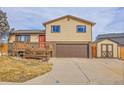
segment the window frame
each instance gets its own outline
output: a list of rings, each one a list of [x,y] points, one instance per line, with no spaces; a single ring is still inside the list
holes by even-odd
[[[86,25],[77,25],[76,28],[76,32],[79,33],[86,33],[87,31]],[[85,31],[78,31],[78,27],[80,26],[84,26],[85,27]]]
[[[60,25],[51,25],[51,32],[54,33],[60,33],[61,31],[61,26]],[[55,26],[59,26],[59,31],[57,32],[58,31],[54,32],[53,30],[53,27]]]
[[[20,35],[16,35],[16,41],[19,42],[30,42],[30,35],[26,34],[18,34]],[[22,37],[24,40],[25,41],[22,41]]]

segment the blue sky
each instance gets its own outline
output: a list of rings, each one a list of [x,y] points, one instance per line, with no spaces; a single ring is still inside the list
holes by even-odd
[[[44,29],[43,25],[42,24],[43,22],[62,16],[67,15],[71,15],[75,16],[92,21],[96,23],[96,24],[93,28],[93,37],[94,41],[95,39],[98,34],[113,33],[120,33],[124,32],[124,7],[119,8],[119,7],[100,8],[98,7],[94,8],[90,7],[90,8],[81,7],[75,8],[77,7],[72,7],[66,8],[68,7],[63,8],[57,7],[56,8],[52,7],[38,7],[36,8],[32,7],[28,8],[24,8],[20,7],[20,8],[15,7],[11,8],[7,7],[5,8],[1,8],[3,11],[7,13],[8,20],[11,28],[20,29]]]

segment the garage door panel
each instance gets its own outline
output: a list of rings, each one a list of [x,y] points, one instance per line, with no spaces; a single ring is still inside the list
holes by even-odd
[[[56,45],[56,56],[59,57],[76,57],[87,58],[88,56],[88,45],[62,45],[58,44],[60,45]]]

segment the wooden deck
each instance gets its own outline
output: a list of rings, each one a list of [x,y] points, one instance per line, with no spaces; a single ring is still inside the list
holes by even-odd
[[[44,58],[48,57],[47,58],[52,56],[52,51],[53,49],[52,44],[47,42],[46,44],[46,42],[38,43],[32,43],[18,42],[14,42],[13,45],[13,56],[22,56],[26,58],[36,58],[40,59]]]

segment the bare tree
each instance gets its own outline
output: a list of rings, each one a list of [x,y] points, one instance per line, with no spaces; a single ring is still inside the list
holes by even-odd
[[[3,43],[3,42],[6,38],[9,32],[10,27],[9,26],[7,19],[6,13],[4,13],[1,9],[0,12],[0,47],[2,47]],[[3,52],[1,51],[0,51],[1,53]]]

